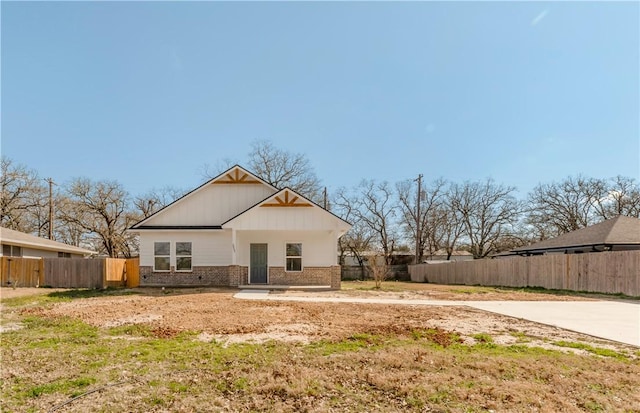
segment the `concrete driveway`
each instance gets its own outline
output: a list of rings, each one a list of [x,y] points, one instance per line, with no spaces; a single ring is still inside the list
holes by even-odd
[[[410,305],[453,306],[467,306],[482,310],[554,326],[573,331],[640,347],[640,303],[617,301],[455,301],[392,299],[336,297],[308,296],[287,296],[276,294],[269,294],[269,290],[242,290],[233,297],[240,299],[309,302],[331,302]]]

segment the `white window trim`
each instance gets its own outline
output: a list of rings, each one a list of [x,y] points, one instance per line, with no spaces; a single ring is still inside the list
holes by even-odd
[[[193,242],[191,241],[176,241],[174,246],[175,260],[175,272],[187,273],[192,272],[193,272]],[[191,254],[189,255],[177,255],[177,243],[185,243],[187,242],[191,244]],[[191,258],[191,267],[187,270],[178,270],[178,264],[177,266],[178,258],[184,258],[182,257],[187,257]]]
[[[292,273],[302,273],[304,269],[304,243],[300,241],[286,241],[284,245],[284,268],[285,272]],[[302,249],[302,255],[298,256],[287,256],[287,244],[300,244]],[[301,266],[300,270],[288,270],[287,267],[287,259],[290,258],[300,258]]]
[[[164,272],[166,273],[171,272],[171,242],[169,241],[153,241],[153,272]],[[156,255],[155,252],[155,244],[157,243],[169,243],[169,255]],[[160,269],[156,269],[156,263],[155,261],[156,257],[168,257],[169,259],[169,269],[167,270]]]

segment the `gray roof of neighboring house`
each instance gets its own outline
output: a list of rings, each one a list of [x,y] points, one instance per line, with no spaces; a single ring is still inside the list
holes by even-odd
[[[7,244],[36,249],[52,251],[65,252],[74,254],[91,255],[96,254],[96,252],[86,249],[35,236],[6,228],[0,228],[0,242],[3,244]]]
[[[526,252],[569,249],[572,248],[596,246],[633,245],[640,245],[640,219],[620,215],[597,224],[568,233],[543,241],[527,246],[517,248],[511,251],[518,253]]]

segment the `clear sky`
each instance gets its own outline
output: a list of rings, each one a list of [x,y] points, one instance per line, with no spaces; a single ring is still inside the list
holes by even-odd
[[[203,183],[202,166],[228,158],[244,163],[252,141],[265,138],[280,148],[307,154],[319,177],[330,190],[357,184],[363,177],[394,182],[424,174],[426,181],[441,177],[460,182],[491,177],[500,183],[516,186],[522,195],[541,182],[557,181],[579,173],[602,179],[620,174],[640,179],[639,80],[640,6],[638,2],[402,2],[244,2],[1,2],[1,153],[61,183],[78,176],[118,180],[134,195],[167,185],[189,189]]]

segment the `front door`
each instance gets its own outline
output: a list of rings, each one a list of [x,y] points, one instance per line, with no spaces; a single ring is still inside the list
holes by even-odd
[[[249,284],[267,284],[267,274],[268,262],[267,258],[268,254],[267,244],[250,244],[250,271]]]

